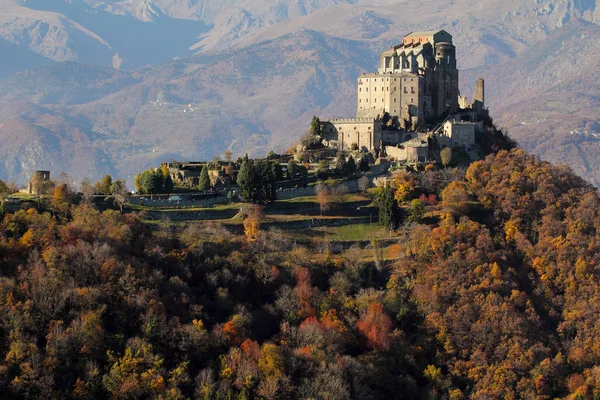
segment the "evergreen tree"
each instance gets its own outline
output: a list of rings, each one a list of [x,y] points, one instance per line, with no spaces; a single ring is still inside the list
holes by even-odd
[[[343,153],[342,152],[338,152],[336,158],[335,170],[336,174],[340,177],[347,175],[347,165],[345,157]]]
[[[199,179],[199,184],[198,186],[199,190],[204,191],[210,189],[211,185],[210,184],[210,180],[209,176],[208,167],[207,165],[204,165],[201,171]]]
[[[318,179],[320,180],[324,180],[328,178],[329,172],[329,165],[326,160],[321,160],[318,165],[316,170]]]
[[[242,190],[242,196],[246,202],[256,203],[273,201],[276,196],[276,191],[275,182],[277,181],[278,173],[277,164],[267,160],[263,160],[256,162],[249,161],[243,162],[238,175],[237,182]]]
[[[163,186],[164,190],[164,192],[168,193],[172,193],[174,188],[174,184],[170,174],[167,174],[164,178]]]
[[[288,164],[287,172],[289,180],[294,180],[295,175],[298,171],[298,165],[296,161],[292,159]]]
[[[242,190],[242,196],[246,202],[255,202],[256,197],[256,183],[254,177],[254,172],[253,163],[246,158],[243,162],[240,168],[237,179],[237,183]]]
[[[393,229],[396,225],[398,221],[398,206],[394,197],[394,190],[387,184],[380,192],[377,197],[377,202],[379,209],[379,223],[389,230]]]
[[[356,170],[356,163],[352,155],[351,155],[348,160],[346,165],[347,175],[352,176],[353,176]]]
[[[144,193],[151,194],[155,194],[163,192],[163,178],[162,171],[158,170],[151,170],[143,171],[140,182]]]
[[[320,136],[321,134],[321,127],[319,118],[315,116],[313,116],[309,130],[309,134],[313,136]]]
[[[364,155],[363,155],[360,160],[359,163],[359,169],[364,173],[368,172],[370,169],[369,162],[366,156]]]
[[[112,179],[110,175],[106,174],[101,181],[96,184],[98,193],[105,194],[109,194],[112,183]]]

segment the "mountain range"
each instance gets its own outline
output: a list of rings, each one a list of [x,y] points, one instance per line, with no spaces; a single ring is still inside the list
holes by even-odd
[[[463,94],[471,96],[476,77],[486,78],[487,105],[498,124],[528,150],[555,163],[565,163],[594,184],[600,184],[597,150],[600,138],[597,73],[600,59],[600,8],[594,0],[575,0],[522,2],[514,0],[399,1],[389,0],[287,0],[275,1],[225,0],[208,2],[204,0],[0,0],[0,166],[0,178],[24,183],[35,168],[69,173],[77,182],[84,177],[96,179],[106,173],[128,178],[143,168],[173,159],[209,159],[230,148],[235,154],[262,155],[269,150],[285,151],[307,128],[313,115],[325,117],[351,117],[355,112],[356,75],[375,70],[379,53],[413,30],[445,29],[455,37]]]

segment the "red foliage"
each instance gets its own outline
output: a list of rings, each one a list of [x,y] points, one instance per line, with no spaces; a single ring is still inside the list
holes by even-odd
[[[381,303],[371,303],[365,312],[363,312],[357,324],[359,332],[367,338],[368,347],[375,350],[384,351],[390,348],[390,337],[392,325],[392,321],[385,313]]]

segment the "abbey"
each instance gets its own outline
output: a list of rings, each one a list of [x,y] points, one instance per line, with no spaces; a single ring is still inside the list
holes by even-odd
[[[381,54],[378,72],[363,75],[358,78],[358,104],[357,117],[374,117],[385,113],[411,120],[416,125],[423,121],[432,121],[447,114],[458,111],[459,82],[456,64],[456,51],[450,34],[442,30],[437,32],[417,32],[406,35],[402,43],[387,50]]]
[[[485,112],[483,79],[478,80],[473,103],[469,103],[459,92],[459,73],[456,60],[456,49],[452,42],[452,36],[444,30],[424,32],[412,32],[403,37],[402,43],[381,52],[378,71],[357,77],[357,111],[355,119],[332,119],[323,123],[322,129],[324,138],[329,145],[344,150],[357,146],[372,152],[385,151],[385,146],[395,146],[413,140],[409,147],[418,147],[416,140],[434,135],[447,138],[454,133],[456,140],[448,145],[470,145],[474,136],[481,127],[481,118]]]

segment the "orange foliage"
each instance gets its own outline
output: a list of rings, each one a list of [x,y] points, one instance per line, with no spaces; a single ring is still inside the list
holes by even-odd
[[[367,340],[368,347],[379,351],[384,351],[388,349],[390,345],[390,338],[392,326],[391,320],[385,313],[381,303],[370,303],[367,310],[362,313],[357,325],[359,331]]]

